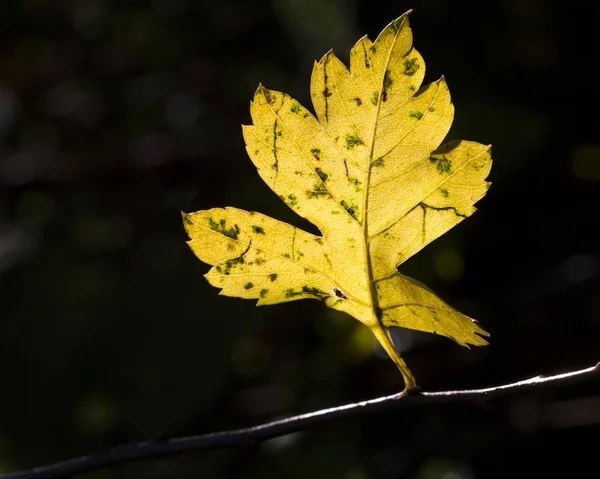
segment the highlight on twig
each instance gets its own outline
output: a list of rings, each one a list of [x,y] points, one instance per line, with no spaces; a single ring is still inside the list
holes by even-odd
[[[423,405],[433,403],[480,402],[523,393],[535,390],[555,388],[566,385],[572,385],[575,381],[596,380],[600,377],[600,362],[594,366],[579,370],[548,376],[538,376],[517,382],[480,389],[431,392],[418,392],[400,393],[316,411],[242,429],[193,436],[154,440],[124,445],[103,451],[32,469],[1,475],[0,479],[59,479],[124,463],[160,457],[184,452],[223,448],[230,448],[260,443],[268,439],[285,435],[321,424],[386,407],[405,407]]]

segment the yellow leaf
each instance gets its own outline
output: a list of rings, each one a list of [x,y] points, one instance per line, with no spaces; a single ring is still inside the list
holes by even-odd
[[[258,300],[259,306],[306,298],[322,299],[329,307],[346,312],[368,326],[403,373],[407,390],[417,385],[411,372],[395,350],[387,328],[403,327],[447,336],[463,346],[488,344],[482,337],[489,335],[472,320],[449,306],[423,285],[397,271],[398,266],[475,211],[473,204],[484,196],[490,184],[485,181],[491,167],[490,147],[468,141],[455,141],[439,146],[452,124],[454,110],[444,78],[421,88],[426,64],[413,46],[407,13],[387,26],[374,42],[363,36],[350,51],[350,70],[330,51],[314,67],[311,82],[311,96],[317,117],[288,95],[259,86],[251,106],[252,125],[242,127],[247,150],[262,179],[291,209],[317,226],[323,236],[316,236],[264,215],[235,208],[214,209],[183,215],[192,250],[201,260],[214,266],[205,277],[225,295]]]

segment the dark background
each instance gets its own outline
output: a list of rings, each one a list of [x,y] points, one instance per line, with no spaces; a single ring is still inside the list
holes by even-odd
[[[179,212],[229,205],[256,210],[304,226],[261,181],[245,151],[239,124],[249,122],[248,104],[258,83],[289,93],[308,107],[311,64],[332,47],[344,61],[353,43],[366,32],[373,39],[385,25],[411,7],[415,44],[427,63],[426,83],[446,74],[457,112],[451,136],[493,144],[492,189],[478,205],[479,212],[412,258],[402,271],[419,278],[458,309],[479,320],[492,335],[491,346],[470,351],[442,338],[402,330],[396,342],[424,390],[480,387],[589,366],[600,360],[600,139],[598,67],[600,7],[578,0],[559,2],[536,0],[453,1],[197,0],[1,0],[0,17],[0,471],[7,472],[161,434],[182,435],[230,428],[395,392],[402,387],[401,376],[359,323],[310,300],[256,309],[251,301],[221,297],[202,277],[208,269],[188,249]],[[600,425],[600,389],[597,384],[521,396],[495,402],[491,408],[457,404],[377,413],[346,420],[239,450],[195,453],[112,468],[84,476],[91,478],[380,478],[457,479],[596,475]]]

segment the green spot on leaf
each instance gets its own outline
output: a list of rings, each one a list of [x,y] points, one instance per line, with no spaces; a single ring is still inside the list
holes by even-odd
[[[268,277],[271,282],[273,282],[277,279],[278,275],[279,274],[273,273],[271,274],[269,274]]]
[[[301,109],[301,105],[297,102],[293,102],[290,110],[292,113],[296,113],[300,112]]]
[[[239,264],[244,264],[245,260],[243,256],[242,256],[228,260],[224,263],[223,267],[219,266],[216,267],[217,270],[225,275],[229,275],[233,267]]]
[[[324,300],[331,296],[324,291],[320,289],[313,287],[309,287],[305,285],[304,287],[303,285],[302,291],[304,294],[308,294],[312,296],[314,296],[322,300]]]
[[[449,193],[447,189],[442,189],[444,188],[440,189],[440,192],[446,199],[449,195]]]
[[[409,117],[419,120],[422,119],[423,115],[424,114],[418,111],[412,111],[409,113]]]
[[[320,154],[321,156],[321,150],[317,148],[313,148],[312,150],[311,148],[311,153],[316,160],[321,160]]]
[[[358,221],[358,206],[353,204],[350,204],[344,200],[342,200],[341,205],[354,219]]]
[[[470,169],[473,171],[477,172],[481,170],[482,168],[486,166],[486,163],[485,162],[481,162],[475,161],[470,164]]]
[[[285,298],[289,298],[301,295],[303,293],[299,292],[296,292],[292,289],[286,289],[284,293]]]
[[[384,74],[383,85],[384,89],[386,89],[390,87],[392,85],[393,81],[391,77],[391,75],[390,70],[386,70]]]
[[[219,233],[223,234],[223,235],[232,239],[237,240],[240,230],[237,224],[230,228],[226,227],[226,219],[220,219],[218,223],[211,217],[209,220],[209,225],[211,229]]]
[[[438,173],[442,174],[446,173],[450,173],[452,169],[452,163],[449,159],[441,158],[437,163],[436,168],[438,172]]]
[[[249,282],[244,285],[244,289],[248,290],[254,287],[253,283]]]
[[[383,102],[387,101],[388,88],[392,85],[393,81],[389,70],[386,70],[384,74],[383,85],[382,91],[381,98]]]
[[[308,192],[308,196],[311,198],[327,198],[331,196],[329,192],[323,183],[318,183],[314,185],[312,190]]]
[[[345,138],[346,140],[346,149],[350,150],[352,149],[358,145],[362,145],[363,143],[359,137],[355,135],[347,134]]]
[[[297,206],[297,198],[295,194],[289,194],[287,197],[286,202],[290,207],[294,207]]]
[[[264,229],[262,227],[253,225],[252,227],[252,231],[257,234],[263,234],[264,236],[265,232]]]
[[[361,190],[361,188],[362,182],[360,181],[356,178],[349,178],[350,181],[353,185],[356,192],[360,192]]]
[[[383,167],[384,165],[384,157],[378,157],[373,163],[373,167]]]
[[[326,182],[329,176],[329,175],[324,172],[319,168],[315,168],[315,171],[319,177],[323,182]]]
[[[408,59],[404,61],[404,74],[408,76],[412,76],[417,72],[420,67],[420,66],[417,59],[415,58],[411,58],[413,59]]]
[[[374,92],[371,97],[371,102],[374,104],[372,105],[377,105],[379,100],[379,94],[378,92]]]
[[[449,173],[452,171],[452,161],[446,158],[429,157],[429,161],[434,164],[436,165],[436,169],[440,174]]]
[[[268,292],[268,289],[261,289],[260,294],[259,292],[260,298],[264,298]]]

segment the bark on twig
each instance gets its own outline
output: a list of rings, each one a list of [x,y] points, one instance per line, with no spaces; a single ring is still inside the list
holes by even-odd
[[[191,451],[252,445],[273,438],[360,413],[369,412],[385,407],[406,407],[438,403],[461,402],[482,402],[519,393],[543,389],[549,389],[579,381],[600,378],[600,363],[592,367],[551,376],[539,376],[521,381],[482,389],[429,392],[415,390],[409,394],[401,393],[316,411],[271,422],[235,430],[191,436],[148,441],[124,445],[46,466],[1,475],[0,479],[58,479],[114,465]]]

